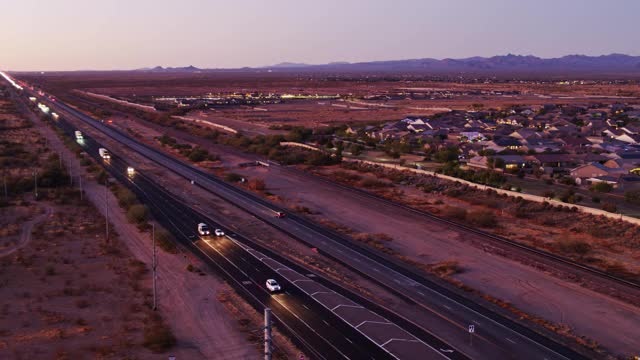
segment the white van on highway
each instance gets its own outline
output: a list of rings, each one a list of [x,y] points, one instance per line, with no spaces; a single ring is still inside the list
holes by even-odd
[[[207,224],[203,223],[199,223],[197,227],[197,232],[198,230],[199,235],[204,236],[210,235],[210,230]]]

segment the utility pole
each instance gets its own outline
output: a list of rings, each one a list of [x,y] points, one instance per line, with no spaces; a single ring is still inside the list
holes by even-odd
[[[38,197],[37,180],[37,170],[34,170],[34,183],[35,191],[35,195],[36,201]]]
[[[272,360],[272,344],[271,321],[271,309],[267,307],[264,311],[264,360]]]
[[[108,213],[109,215],[108,208],[108,199],[107,194],[108,188],[107,190],[107,185],[105,182],[105,227],[106,235],[105,239],[107,244],[109,241],[109,226]]]
[[[155,225],[156,224],[152,223],[152,232],[153,254],[152,264],[153,276],[153,308],[154,312],[157,308],[157,274],[156,270],[157,266],[156,249],[155,232]]]
[[[8,190],[7,185],[6,172],[6,168],[3,172],[3,178],[4,188],[4,192],[5,200],[9,199],[8,198]]]

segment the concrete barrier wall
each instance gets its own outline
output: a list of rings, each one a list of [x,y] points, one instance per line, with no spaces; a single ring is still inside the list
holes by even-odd
[[[238,131],[230,127],[223,125],[204,120],[193,118],[181,116],[173,116],[173,117],[181,120],[188,121],[196,123],[202,123],[209,126],[221,129],[228,132],[235,134],[239,132]]]
[[[288,146],[299,147],[314,151],[321,151],[319,148],[309,145],[301,143],[295,142],[280,142],[280,146]]]
[[[512,197],[520,197],[526,200],[540,203],[545,202],[555,205],[568,206],[572,207],[574,206],[583,212],[595,215],[601,215],[613,219],[620,219],[636,225],[640,225],[640,219],[610,212],[603,210],[580,205],[569,204],[556,200],[547,198],[540,196],[496,188],[441,174],[430,171],[410,168],[394,164],[382,163],[364,160],[343,158],[343,161],[356,162],[402,171],[407,171],[423,175],[433,176],[442,179],[462,183],[478,189],[484,190],[489,189],[493,190],[500,194],[505,194]]]

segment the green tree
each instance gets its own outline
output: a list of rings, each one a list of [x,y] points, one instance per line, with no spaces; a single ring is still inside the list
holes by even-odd
[[[612,185],[605,182],[599,182],[597,183],[596,183],[591,186],[591,190],[594,191],[603,193],[607,193],[613,190],[613,186]]]
[[[145,206],[141,204],[136,204],[132,206],[131,206],[127,212],[127,219],[132,223],[140,224],[147,220],[148,214],[148,208]]]
[[[631,191],[627,191],[624,193],[625,201],[632,204],[636,205],[640,205],[640,190],[633,190]]]

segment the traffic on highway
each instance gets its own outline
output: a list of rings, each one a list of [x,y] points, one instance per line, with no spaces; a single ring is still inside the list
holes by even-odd
[[[239,290],[247,301],[259,311],[267,307],[272,307],[277,322],[295,341],[317,357],[325,359],[342,358],[401,359],[452,358],[581,359],[582,355],[517,323],[456,294],[413,272],[403,264],[346,239],[338,234],[291,213],[270,202],[138,141],[124,133],[59,101],[53,102],[45,96],[24,91],[56,109],[58,113],[104,134],[129,149],[184,177],[186,181],[216,195],[359,273],[422,309],[419,321],[381,307],[354,294],[260,246],[237,232],[194,209],[139,170],[135,170],[122,158],[87,135],[85,127],[80,129],[64,118],[55,119],[67,135],[80,141],[86,152],[100,161],[114,178],[130,187],[151,210],[155,218],[172,232],[180,243],[206,261]]]

